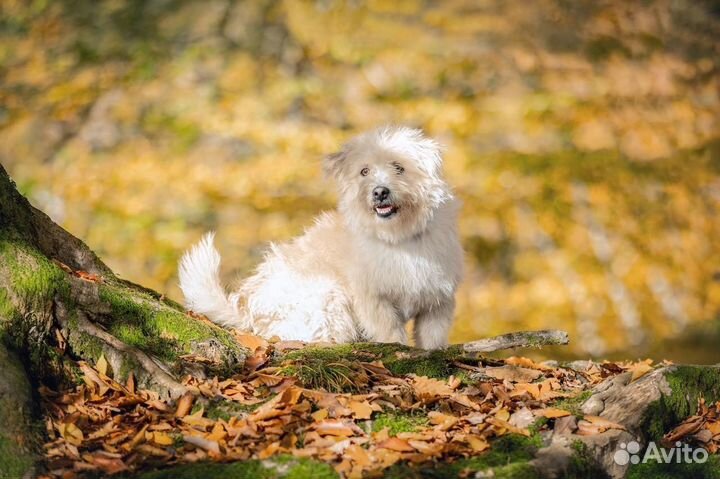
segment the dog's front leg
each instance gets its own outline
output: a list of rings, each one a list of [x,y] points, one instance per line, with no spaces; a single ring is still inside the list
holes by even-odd
[[[389,301],[368,295],[358,301],[356,307],[357,319],[362,330],[367,339],[374,342],[392,343],[395,342],[405,344],[407,343],[407,337],[403,323],[396,309]]]
[[[415,343],[417,347],[425,349],[437,349],[448,345],[448,335],[453,318],[455,304],[453,299],[444,302],[418,314],[415,319],[414,330]]]

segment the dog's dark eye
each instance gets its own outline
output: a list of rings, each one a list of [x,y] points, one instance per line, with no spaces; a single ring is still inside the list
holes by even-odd
[[[363,176],[367,176],[369,173],[369,168],[365,167],[367,168],[363,168],[360,173]]]
[[[392,165],[395,169],[397,173],[397,174],[401,174],[406,170],[398,163],[393,163]]]

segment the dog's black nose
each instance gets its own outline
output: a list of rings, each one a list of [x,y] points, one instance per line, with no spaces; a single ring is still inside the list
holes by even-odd
[[[373,198],[374,200],[379,202],[384,200],[388,198],[390,191],[387,187],[381,186],[380,186],[373,189]]]

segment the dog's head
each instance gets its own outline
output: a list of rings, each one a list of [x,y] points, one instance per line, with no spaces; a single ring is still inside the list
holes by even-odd
[[[359,233],[371,234],[384,241],[396,243],[422,233],[441,205],[453,199],[451,193],[441,174],[442,159],[439,145],[433,140],[425,137],[420,130],[403,127],[387,127],[365,133],[354,138],[344,145],[340,151],[326,157],[324,165],[325,172],[337,180],[340,194],[339,208],[349,226]]]

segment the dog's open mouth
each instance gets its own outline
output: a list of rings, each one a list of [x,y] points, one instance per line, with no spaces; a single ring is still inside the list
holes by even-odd
[[[377,215],[382,218],[388,218],[394,215],[398,211],[398,207],[389,203],[388,205],[380,205],[373,207]]]

